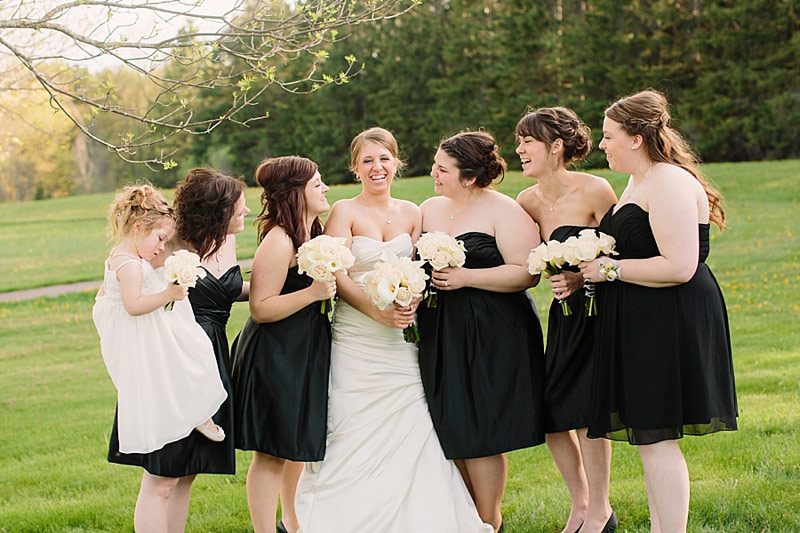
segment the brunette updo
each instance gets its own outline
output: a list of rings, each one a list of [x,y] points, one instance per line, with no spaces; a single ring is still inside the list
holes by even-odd
[[[721,229],[725,228],[725,214],[722,205],[722,196],[704,177],[698,169],[699,160],[685,139],[674,129],[670,126],[670,118],[667,99],[662,93],[652,89],[649,89],[620,99],[606,109],[605,116],[621,125],[625,132],[631,136],[641,136],[646,153],[652,161],[670,163],[682,168],[694,176],[703,187],[708,198],[710,214],[709,219]]]
[[[590,134],[590,128],[584,124],[572,110],[564,107],[553,107],[549,108],[541,108],[527,114],[518,122],[516,129],[517,138],[531,137],[546,144],[549,149],[557,139],[561,139],[564,147],[563,154],[564,164],[576,163],[584,159],[592,149],[592,144]]]
[[[464,182],[474,178],[474,186],[484,188],[490,185],[495,179],[499,178],[498,182],[502,181],[506,168],[506,163],[500,154],[499,149],[493,136],[484,130],[474,132],[461,132],[441,142],[439,148],[455,159],[460,175],[460,180]]]
[[[162,195],[150,184],[126,186],[117,192],[115,199],[111,204],[108,217],[109,225],[109,237],[119,240],[131,233],[135,223],[141,222],[143,231],[150,231],[164,217],[174,218],[174,213]]]
[[[305,220],[306,213],[305,186],[314,176],[318,169],[317,165],[309,159],[298,156],[283,156],[264,160],[257,168],[255,174],[256,180],[263,189],[261,196],[262,210],[258,217],[258,239],[260,243],[268,232],[275,226],[281,227],[291,239],[297,250],[305,241],[322,233],[322,225],[318,218],[315,219],[310,230],[310,235],[306,235]]]
[[[177,233],[179,238],[193,246],[200,257],[204,259],[216,253],[225,241],[230,222],[235,213],[235,205],[243,193],[245,187],[242,181],[208,168],[195,168],[188,171],[186,178],[178,183],[173,204],[177,219]]]

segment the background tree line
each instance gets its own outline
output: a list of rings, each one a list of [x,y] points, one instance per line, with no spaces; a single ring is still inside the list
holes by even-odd
[[[346,69],[354,56],[364,73],[345,84],[332,77],[323,88],[308,95],[269,90],[241,118],[269,113],[269,118],[246,127],[225,123],[207,135],[173,138],[152,150],[177,149],[177,167],[157,173],[122,162],[100,147],[79,138],[57,143],[38,133],[30,134],[38,143],[50,144],[60,155],[59,169],[48,168],[53,186],[38,184],[36,196],[111,189],[119,183],[140,177],[170,187],[192,166],[207,164],[252,180],[252,170],[266,156],[300,154],[317,161],[327,182],[350,182],[348,146],[354,134],[375,124],[393,130],[401,144],[409,175],[427,174],[439,139],[464,129],[484,128],[494,133],[512,167],[518,166],[514,152],[514,125],[529,107],[560,105],[571,107],[591,126],[597,142],[604,108],[618,97],[651,86],[666,92],[673,106],[673,121],[706,161],[737,161],[800,157],[800,3],[796,0],[632,0],[427,0],[400,18],[353,26],[341,32],[348,37],[327,47],[327,62],[331,72]],[[230,106],[231,91],[198,93],[200,112],[213,118]],[[0,148],[0,176],[7,173],[9,162],[24,158],[25,140]],[[274,66],[299,76],[320,56],[308,54]],[[97,117],[92,127],[115,131],[114,117]],[[139,91],[136,79],[116,80],[117,91]],[[603,154],[595,150],[585,165],[603,166]],[[114,77],[115,72],[96,75]]]

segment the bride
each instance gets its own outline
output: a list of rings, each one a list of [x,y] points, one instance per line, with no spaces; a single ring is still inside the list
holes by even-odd
[[[373,305],[363,289],[363,278],[386,249],[400,256],[410,256],[421,229],[421,213],[415,204],[390,197],[390,185],[399,166],[397,143],[390,131],[375,127],[360,133],[351,143],[351,169],[362,183],[362,191],[354,198],[335,203],[326,224],[326,234],[347,238],[356,261],[348,276],[336,275],[339,298],[334,315],[326,459],[305,466],[298,485],[295,506],[302,533],[329,532],[492,532],[492,527],[481,522],[476,509],[456,466],[444,456],[430,418],[419,371],[417,346],[403,341],[402,329],[413,323],[415,307],[390,307],[382,311]]]

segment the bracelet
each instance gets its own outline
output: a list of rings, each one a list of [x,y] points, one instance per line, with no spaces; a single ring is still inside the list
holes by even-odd
[[[609,259],[608,261],[600,263],[600,268],[599,273],[600,277],[608,281],[613,281],[621,278],[619,262],[617,260]]]

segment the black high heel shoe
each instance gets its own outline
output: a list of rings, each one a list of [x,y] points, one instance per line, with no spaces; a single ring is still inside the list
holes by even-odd
[[[501,521],[501,524],[498,530],[498,533],[503,533],[504,531],[504,523],[505,522]]]
[[[276,527],[276,532],[279,533],[288,533],[288,532],[283,523],[281,518],[278,523]]]
[[[609,518],[602,531],[604,533],[613,533],[617,529],[618,525],[618,521],[616,516],[613,510]]]

